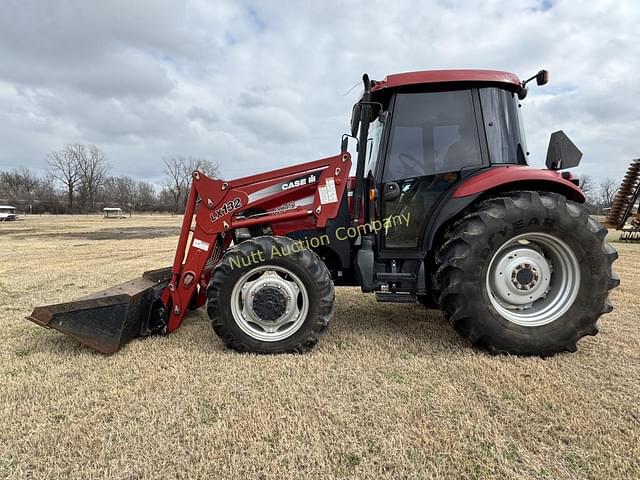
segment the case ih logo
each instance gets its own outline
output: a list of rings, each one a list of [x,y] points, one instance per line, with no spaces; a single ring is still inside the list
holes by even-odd
[[[317,171],[319,172],[314,172],[306,175],[302,177],[296,178],[286,183],[282,184],[281,189],[284,191],[294,188],[310,184],[316,183],[318,181],[318,177],[322,171]]]
[[[212,213],[210,214],[210,218],[212,222],[216,221],[220,218],[224,216],[241,207],[242,205],[241,199],[237,197],[232,200],[226,203],[221,207],[217,209]]]

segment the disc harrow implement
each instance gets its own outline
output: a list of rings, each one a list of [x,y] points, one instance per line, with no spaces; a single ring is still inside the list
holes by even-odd
[[[640,159],[635,159],[631,163],[625,175],[617,192],[611,207],[607,215],[606,222],[607,227],[621,231],[620,240],[622,241],[635,242],[640,241],[640,212],[638,206],[638,202],[640,199]]]

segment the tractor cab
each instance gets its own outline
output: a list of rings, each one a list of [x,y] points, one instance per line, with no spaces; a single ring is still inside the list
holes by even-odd
[[[365,208],[366,221],[404,214],[410,216],[409,225],[402,228],[387,229],[380,237],[380,251],[408,252],[421,250],[422,235],[440,200],[445,197],[460,180],[492,165],[526,165],[527,153],[518,95],[523,89],[522,82],[514,75],[503,72],[454,70],[450,71],[431,71],[392,75],[379,82],[372,81],[369,105],[370,113],[364,165],[364,191],[375,192],[370,195],[373,199]],[[352,125],[353,133],[362,128],[358,118],[354,118]],[[353,110],[355,114],[363,107],[360,101]]]
[[[520,124],[520,117],[515,93],[496,87],[412,93],[395,93],[384,147],[378,149],[378,158],[370,157],[366,174],[371,180],[368,186],[381,192],[379,203],[372,206],[370,212],[373,216],[392,217],[401,213],[410,214],[413,220],[406,228],[388,230],[381,238],[382,249],[409,250],[420,248],[421,234],[438,203],[460,180],[493,163],[506,164],[526,164],[524,141]],[[380,128],[375,124],[373,131]]]
[[[354,106],[350,133],[359,140],[354,198],[351,219],[356,224],[369,224],[376,221],[386,222],[386,227],[375,231],[363,245],[365,250],[370,246],[375,253],[360,252],[356,261],[356,270],[364,291],[389,290],[396,293],[387,296],[395,301],[401,301],[397,293],[420,291],[429,287],[418,280],[425,277],[423,261],[434,261],[429,256],[433,245],[443,233],[441,226],[484,194],[484,189],[469,195],[456,195],[457,188],[484,171],[492,170],[497,178],[495,167],[508,167],[522,171],[528,169],[526,144],[521,112],[521,100],[527,96],[526,83],[535,79],[540,86],[548,82],[548,73],[543,70],[524,82],[511,73],[488,70],[442,70],[390,75],[380,82],[364,77],[364,92],[360,101]],[[551,162],[561,163],[560,156],[564,155],[563,169],[578,164],[580,153],[561,131],[563,152],[551,151]],[[523,178],[518,178],[513,183],[522,183]],[[378,292],[380,299],[385,292]]]

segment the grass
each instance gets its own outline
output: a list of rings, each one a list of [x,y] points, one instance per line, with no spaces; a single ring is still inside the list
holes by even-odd
[[[640,244],[615,244],[621,255],[615,266],[623,281],[612,297],[617,309],[600,320],[600,335],[581,340],[578,352],[547,359],[491,356],[471,348],[452,331],[439,313],[416,306],[379,304],[356,289],[338,289],[336,319],[318,346],[308,355],[262,356],[242,355],[226,350],[210,328],[204,310],[188,315],[183,327],[173,335],[136,340],[111,357],[96,354],[55,331],[43,329],[22,319],[34,305],[69,300],[139,275],[145,270],[170,264],[180,218],[152,217],[114,220],[80,217],[29,217],[20,222],[0,224],[0,478],[69,479],[206,478],[280,479],[285,478],[474,478],[563,479],[640,478]]]

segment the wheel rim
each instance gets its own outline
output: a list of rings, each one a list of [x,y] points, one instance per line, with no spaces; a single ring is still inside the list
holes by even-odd
[[[565,242],[554,236],[544,233],[526,233],[513,238],[501,246],[492,258],[487,272],[486,285],[492,305],[503,318],[518,325],[529,327],[535,327],[548,324],[556,320],[566,312],[574,302],[580,288],[580,265],[574,252]]]
[[[297,276],[285,268],[270,265],[256,267],[243,275],[236,283],[233,289],[231,299],[231,312],[237,324],[244,333],[257,340],[268,342],[280,341],[293,335],[303,324],[309,310],[309,298],[306,287]]]

